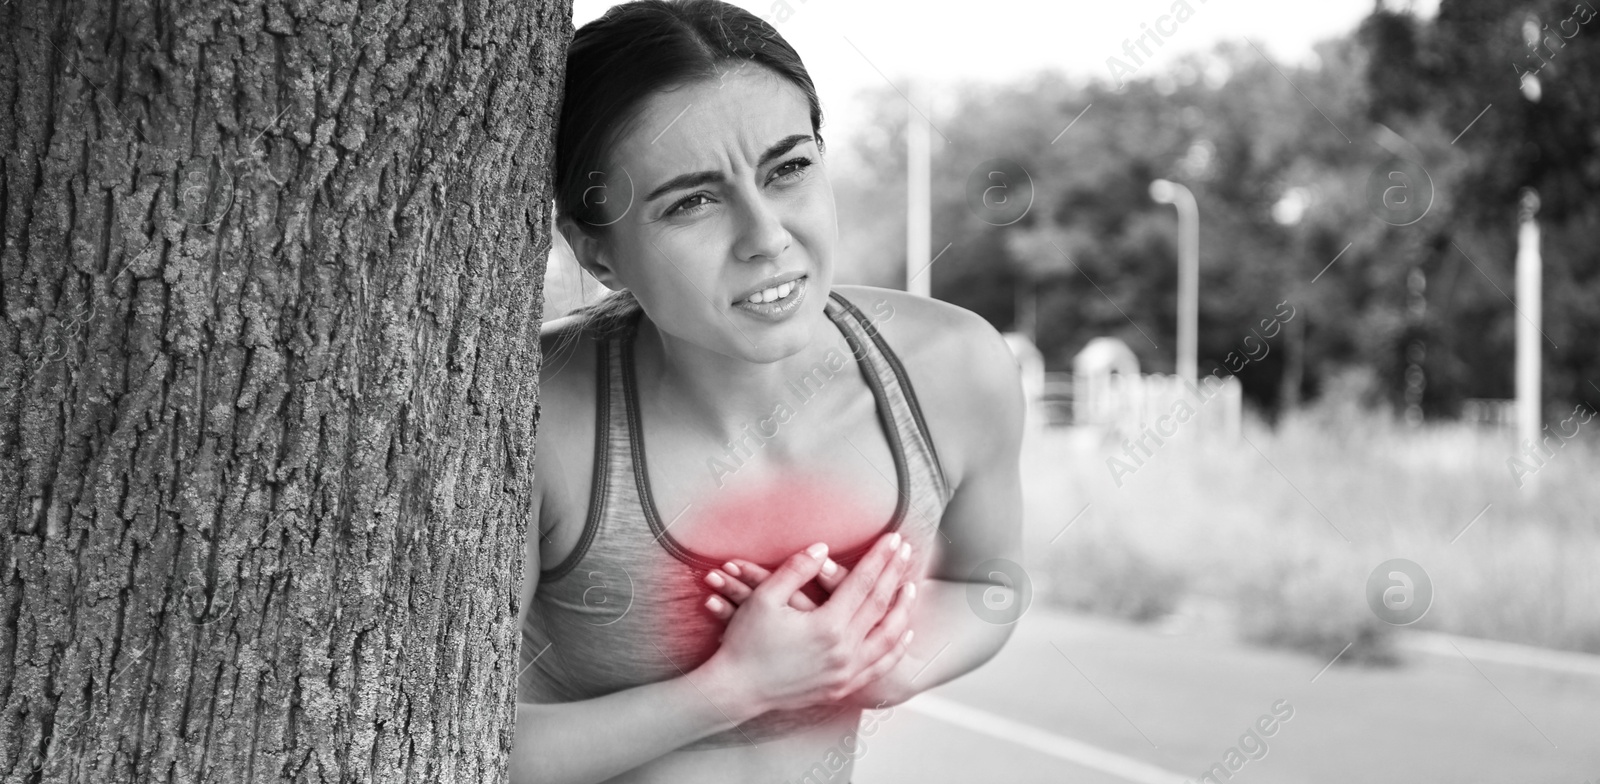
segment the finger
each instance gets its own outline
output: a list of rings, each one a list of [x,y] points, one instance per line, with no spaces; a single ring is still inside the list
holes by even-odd
[[[734,608],[725,600],[717,596],[711,596],[703,603],[703,607],[715,617],[725,621],[731,619]]]
[[[898,639],[890,650],[866,668],[859,672],[846,686],[844,697],[862,688],[885,675],[900,664],[907,652],[915,630],[907,630]]]
[[[741,559],[736,558],[731,560],[722,567],[724,571],[741,579],[753,586],[758,586],[771,576],[772,572],[759,564]]]
[[[740,559],[734,559],[725,564],[721,571],[726,575],[740,575],[734,581],[746,586],[751,591],[772,574],[763,567]],[[817,604],[802,591],[797,591],[790,597],[789,606],[799,611],[810,611],[817,609]]]
[[[820,571],[817,581],[830,595],[848,575],[850,571],[830,558],[825,560]]]
[[[753,591],[752,600],[769,602],[775,605],[785,605],[804,583],[816,577],[827,554],[827,545],[820,542],[791,556],[774,572]]]
[[[850,623],[850,628],[853,635],[865,636],[871,628],[879,622],[890,609],[896,598],[896,593],[904,582],[903,578],[910,563],[910,546],[908,542],[901,542],[889,562],[880,573],[871,587],[868,597],[859,606]]]
[[[741,604],[752,594],[752,588],[740,579],[731,576],[719,569],[713,569],[706,574],[705,582],[722,596],[735,605]]]
[[[896,640],[908,629],[912,610],[916,602],[918,587],[915,581],[902,584],[901,589],[896,593],[893,605],[878,624],[867,633],[862,642],[862,647],[869,652],[880,653],[888,651]]]
[[[879,576],[892,557],[902,537],[896,532],[880,537],[830,595],[823,610],[845,618],[853,618],[860,607],[869,597]],[[817,568],[820,574],[820,563]]]

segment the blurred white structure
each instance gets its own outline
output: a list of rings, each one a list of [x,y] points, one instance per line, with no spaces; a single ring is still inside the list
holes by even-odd
[[[1468,399],[1463,401],[1461,419],[1469,424],[1494,427],[1509,428],[1517,425],[1517,416],[1516,401],[1507,399]]]
[[[1158,178],[1149,185],[1149,192],[1155,202],[1175,205],[1179,216],[1179,276],[1176,374],[1190,385],[1197,382],[1198,261],[1198,214],[1196,201],[1191,191],[1185,185]]]
[[[1177,375],[1141,374],[1136,356],[1124,342],[1115,338],[1101,337],[1092,340],[1073,358],[1074,425],[1106,428],[1131,436],[1153,427],[1159,436],[1168,437],[1181,430],[1202,432],[1210,436],[1237,437],[1241,431],[1242,391],[1237,378],[1208,376],[1192,387]]]
[[[1119,402],[1110,390],[1115,378],[1121,376],[1138,377],[1139,364],[1136,356],[1122,340],[1108,337],[1098,337],[1093,339],[1073,358],[1073,410],[1075,424],[1106,424],[1112,421]]]

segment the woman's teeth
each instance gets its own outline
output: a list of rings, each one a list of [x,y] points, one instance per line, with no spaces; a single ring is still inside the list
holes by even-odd
[[[795,280],[772,288],[767,289],[750,296],[746,301],[752,304],[761,304],[765,302],[769,302],[787,297],[796,285]]]

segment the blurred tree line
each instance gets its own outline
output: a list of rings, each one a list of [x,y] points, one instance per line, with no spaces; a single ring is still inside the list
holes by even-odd
[[[1600,187],[1600,23],[1589,3],[1445,0],[1432,20],[1378,5],[1352,34],[1318,44],[1314,64],[1276,63],[1249,41],[1224,44],[1124,87],[1048,74],[1015,86],[964,88],[935,117],[933,181],[933,295],[983,314],[1001,329],[1032,330],[1051,370],[1064,370],[1089,338],[1110,334],[1126,341],[1147,371],[1172,372],[1175,354],[1177,225],[1174,208],[1151,201],[1149,183],[1163,177],[1192,189],[1201,214],[1200,373],[1229,371],[1225,356],[1248,349],[1255,358],[1236,373],[1252,401],[1274,413],[1326,394],[1404,410],[1410,371],[1411,400],[1427,418],[1457,416],[1466,398],[1512,398],[1516,319],[1514,267],[1520,194],[1530,186],[1538,193],[1543,259],[1544,394],[1551,415],[1600,400]],[[872,100],[879,116],[852,145],[862,162],[835,170],[843,242],[855,281],[899,288],[904,275],[905,104],[887,87]],[[1025,216],[1010,225],[993,225],[969,205],[975,172],[997,157],[1017,162],[1028,174],[1005,193],[1033,201]],[[1277,334],[1263,336],[1261,324],[1286,300],[1297,313]],[[1389,176],[1396,158],[1415,163],[1425,175],[1401,180]],[[1395,218],[1396,202],[1429,207],[1415,222]]]

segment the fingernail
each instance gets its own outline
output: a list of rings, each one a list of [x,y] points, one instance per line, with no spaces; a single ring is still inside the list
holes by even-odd
[[[717,612],[721,610],[722,604],[721,600],[714,596],[708,598],[704,605],[713,612]]]
[[[737,577],[741,574],[739,567],[731,561],[724,564],[722,569],[731,575]]]
[[[908,600],[915,598],[917,593],[917,586],[915,582],[908,582],[906,585],[906,596]]]
[[[821,572],[825,575],[832,576],[838,569],[838,565],[830,558],[825,560],[821,568]]]
[[[819,542],[807,548],[806,551],[812,557],[820,560],[825,557],[828,551],[828,547],[826,543]]]
[[[889,547],[892,549],[898,547],[901,542],[901,535],[897,532],[891,534],[889,542]]]
[[[902,560],[908,560],[909,558],[911,549],[909,543],[903,543],[900,547],[898,554],[898,557]]]
[[[709,572],[705,578],[705,581],[709,584],[715,587],[722,587],[724,584],[724,580],[715,572]]]
[[[907,631],[903,638],[904,644],[909,645],[914,637],[914,630],[907,630]]]

